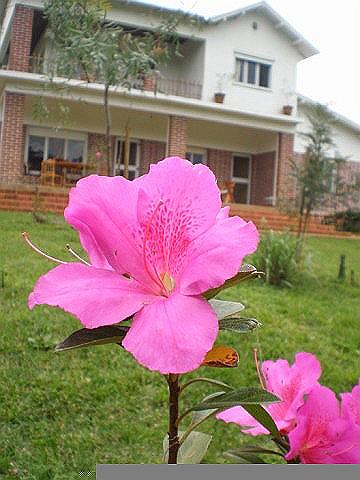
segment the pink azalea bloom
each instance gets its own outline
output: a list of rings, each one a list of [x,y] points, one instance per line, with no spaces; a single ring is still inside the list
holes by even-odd
[[[297,410],[304,402],[304,395],[309,393],[314,386],[318,384],[318,380],[321,374],[321,367],[319,362],[315,356],[309,353],[303,352],[296,354],[294,363],[290,367],[287,360],[280,359],[276,361],[266,361],[262,363],[262,370],[266,385],[266,389],[279,397],[283,402],[269,405],[265,407],[275,422],[279,430],[282,434],[286,434],[295,426]],[[235,423],[245,428],[241,432],[254,436],[268,434],[270,433],[240,406],[236,406],[217,414],[217,418],[229,423],[230,422]]]
[[[41,277],[29,297],[29,308],[41,303],[59,307],[77,316],[85,327],[92,328],[117,323],[135,314],[131,327],[123,342],[124,348],[133,354],[137,361],[150,369],[164,373],[183,373],[198,368],[207,353],[212,347],[218,332],[218,320],[213,310],[201,294],[207,290],[219,286],[237,273],[244,257],[255,251],[258,243],[258,233],[252,221],[248,223],[237,217],[229,217],[229,208],[221,208],[220,193],[213,173],[205,165],[194,165],[178,157],[171,157],[151,166],[149,173],[131,182],[122,177],[105,177],[93,175],[80,180],[70,193],[68,206],[65,211],[65,220],[79,232],[81,244],[88,254],[91,264],[75,263],[62,264]]]
[[[340,415],[339,403],[334,393],[328,388],[318,385],[312,389],[305,403],[299,410],[297,414],[297,426],[289,433],[290,447],[290,451],[285,457],[288,461],[299,457],[302,464],[360,464],[360,427],[348,419],[341,418]]]
[[[356,424],[360,426],[360,378],[359,380],[359,384],[353,388],[352,392],[349,392],[341,394],[341,405],[342,417],[352,419]]]

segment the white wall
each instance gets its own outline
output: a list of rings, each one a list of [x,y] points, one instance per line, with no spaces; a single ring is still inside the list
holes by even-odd
[[[241,84],[235,84],[234,80],[228,80],[225,103],[232,106],[237,106],[241,109],[264,113],[275,114],[281,113],[282,106],[290,103],[296,107],[296,97],[289,94],[296,91],[296,65],[302,58],[300,54],[291,43],[289,39],[278,30],[274,26],[262,13],[250,13],[217,25],[208,26],[204,29],[207,39],[205,62],[204,100],[211,101],[217,88],[217,73],[226,73],[232,76],[235,74],[235,53],[246,54],[268,60],[273,62],[272,69],[272,84],[270,90],[258,88]],[[253,22],[257,22],[257,31],[252,28]]]
[[[337,151],[344,157],[352,161],[360,162],[360,131],[357,132],[353,129],[343,123],[337,122],[332,126],[333,133]],[[298,108],[298,115],[303,121],[297,128],[298,133],[295,138],[295,150],[302,154],[305,150],[305,139],[301,138],[300,132],[305,132],[309,130],[310,125],[305,113],[309,111],[306,104],[300,104]],[[335,153],[334,149],[330,153],[331,154]]]

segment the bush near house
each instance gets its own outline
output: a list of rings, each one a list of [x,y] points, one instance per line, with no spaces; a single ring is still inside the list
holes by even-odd
[[[328,224],[335,224],[336,230],[341,231],[346,231],[356,233],[360,233],[360,211],[356,211],[349,209],[344,211],[335,213],[336,214],[329,215],[325,217],[324,222]]]
[[[296,260],[297,248],[297,239],[291,232],[276,233],[271,230],[262,235],[259,246],[255,254],[252,256],[251,261],[257,268],[265,274],[264,278],[266,283],[283,287],[290,287],[295,280],[300,270],[300,267]]]

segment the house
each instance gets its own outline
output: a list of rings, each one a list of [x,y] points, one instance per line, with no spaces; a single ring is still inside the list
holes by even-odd
[[[141,88],[135,88],[130,91],[120,88],[113,89],[110,99],[112,119],[112,152],[115,164],[115,174],[121,173],[124,138],[126,129],[130,131],[130,179],[145,173],[151,162],[155,162],[167,155],[181,155],[196,163],[206,163],[215,173],[220,182],[234,182],[234,202],[255,205],[275,205],[280,196],[293,196],[293,187],[289,181],[289,158],[302,155],[304,147],[298,134],[305,127],[303,120],[310,101],[296,94],[296,65],[319,52],[264,1],[229,13],[207,19],[200,18],[201,28],[195,28],[187,15],[179,12],[183,19],[179,32],[183,57],[178,57],[162,68],[155,95],[153,82],[144,82]],[[70,108],[69,126],[60,128],[55,117],[42,122],[33,115],[36,98],[41,92],[50,106],[56,107],[57,93],[43,88],[45,78],[42,71],[51,52],[46,33],[46,21],[43,17],[41,0],[1,1],[0,65],[1,119],[0,189],[15,192],[10,207],[17,208],[20,200],[29,199],[39,179],[42,160],[59,157],[73,163],[92,164],[105,147],[103,105],[103,86],[98,83],[86,83],[77,79],[67,81],[67,90],[61,92],[61,102]],[[148,30],[159,22],[160,8],[135,1],[112,0],[111,19],[126,27],[130,26]],[[348,157],[349,182],[360,173],[360,127],[345,118],[337,116],[336,128],[341,152]],[[215,93],[225,93],[224,103],[214,102]]]

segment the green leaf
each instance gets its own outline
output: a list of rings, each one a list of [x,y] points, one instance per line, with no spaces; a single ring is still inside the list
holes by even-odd
[[[192,417],[191,425],[197,424],[203,420],[212,413],[214,413],[218,410],[216,408],[214,409],[203,410],[195,411],[193,412]],[[226,392],[216,392],[211,394],[210,394],[203,399],[202,402],[205,402],[209,400],[212,400],[224,394]]]
[[[241,282],[251,278],[255,278],[263,275],[263,272],[257,271],[256,267],[248,264],[243,264],[240,268],[238,273],[233,277],[227,280],[224,284],[219,287],[209,290],[202,294],[206,299],[210,299],[217,295],[221,291],[232,286],[236,285]]]
[[[270,415],[261,405],[257,404],[243,404],[242,407],[252,416],[264,427],[267,429],[274,438],[281,439],[279,431],[274,421]]]
[[[62,342],[56,345],[55,350],[57,352],[78,348],[114,343],[121,344],[129,329],[127,326],[120,326],[112,325],[110,326],[104,326],[93,329],[82,329],[74,332]]]
[[[238,405],[244,406],[250,404],[264,404],[280,402],[280,399],[271,393],[259,387],[243,387],[223,394],[213,399],[208,399],[190,408],[194,411],[212,409],[224,409]]]
[[[241,456],[243,454],[258,454],[277,455],[283,457],[283,454],[277,451],[264,448],[260,446],[254,445],[245,445],[241,447],[242,448],[231,450],[226,452],[226,454],[237,455]]]
[[[208,301],[215,312],[219,321],[220,321],[226,318],[233,318],[243,310],[245,309],[244,305],[238,302],[225,301],[214,299]]]
[[[199,464],[204,457],[212,440],[212,436],[201,432],[192,431],[186,439],[179,449],[177,463],[180,464]],[[163,442],[163,447],[165,460],[167,461],[168,455],[168,436],[166,435]],[[180,439],[184,432],[179,432]]]
[[[233,450],[227,452],[225,452],[224,455],[237,463],[242,464],[262,464],[266,463],[259,456],[254,454],[254,453],[241,452]]]
[[[254,318],[238,317],[240,318],[225,318],[219,321],[219,326],[221,330],[226,330],[235,332],[240,333],[247,333],[252,331],[262,326],[261,322],[260,322]]]

